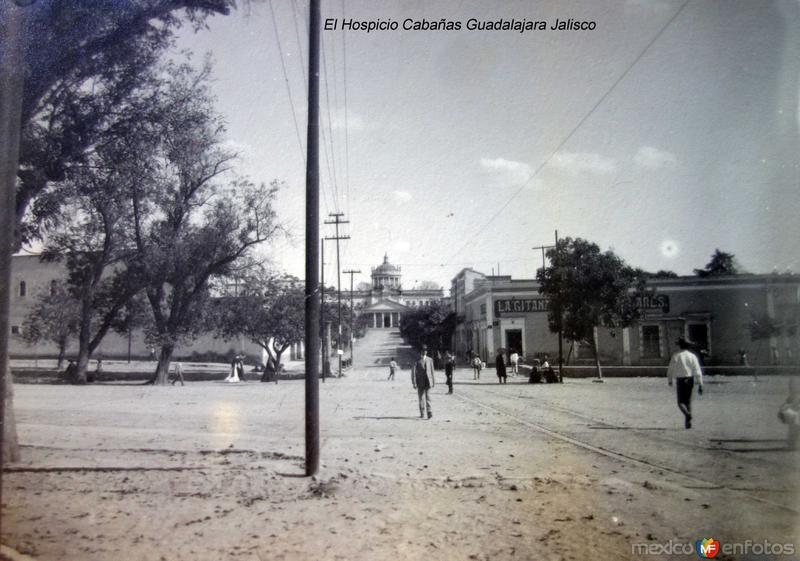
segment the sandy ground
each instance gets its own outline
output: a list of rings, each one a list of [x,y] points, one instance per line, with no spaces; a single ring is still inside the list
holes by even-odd
[[[697,555],[634,555],[634,544],[689,543],[706,536],[728,543],[746,541],[798,544],[798,453],[784,450],[785,429],[774,416],[789,387],[786,379],[710,378],[706,395],[696,401],[695,429],[685,430],[664,379],[610,379],[604,384],[572,379],[561,385],[527,385],[518,377],[501,387],[487,370],[477,383],[468,369],[458,370],[454,396],[439,382],[432,392],[434,418],[421,421],[407,369],[388,382],[385,363],[390,355],[409,361],[397,340],[373,337],[357,348],[357,366],[347,377],[321,384],[322,468],[316,479],[303,478],[303,381],[288,381],[277,384],[200,382],[180,386],[152,387],[117,384],[86,386],[16,385],[15,395],[23,459],[3,474],[3,542],[41,560],[193,560],[340,559],[344,560],[447,559],[487,560],[526,559],[692,559]],[[791,559],[797,556],[755,557],[720,554],[717,559]]]

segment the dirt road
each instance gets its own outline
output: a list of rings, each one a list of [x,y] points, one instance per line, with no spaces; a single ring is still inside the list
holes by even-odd
[[[724,543],[752,541],[798,544],[798,453],[783,450],[784,429],[774,415],[785,396],[786,380],[709,379],[706,396],[696,402],[695,429],[684,431],[671,393],[662,379],[612,379],[603,384],[568,380],[562,385],[527,385],[519,377],[500,387],[487,371],[478,384],[467,369],[457,371],[454,396],[440,382],[433,391],[434,419],[420,420],[408,370],[401,370],[393,382],[386,381],[388,356],[409,356],[394,340],[376,340],[348,377],[321,385],[323,468],[315,481],[303,477],[303,382],[273,384],[201,382],[173,387],[99,385],[86,387],[18,385],[15,391],[23,460],[4,474],[3,542],[42,560],[352,559],[373,561],[403,559],[692,559],[696,554],[670,557],[660,545],[712,537]],[[642,555],[636,544],[655,546],[655,555]]]

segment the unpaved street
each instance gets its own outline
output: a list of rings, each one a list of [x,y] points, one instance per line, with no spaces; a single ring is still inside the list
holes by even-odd
[[[448,395],[441,379],[433,391],[434,419],[421,421],[406,368],[390,383],[384,363],[390,354],[409,360],[397,341],[372,341],[347,377],[321,384],[322,471],[314,481],[303,477],[303,382],[289,381],[277,384],[198,382],[182,387],[152,387],[116,384],[85,386],[17,385],[15,392],[23,460],[4,475],[3,541],[22,552],[46,560],[258,559],[640,559],[631,553],[633,543],[693,542],[703,536],[730,542],[749,540],[798,543],[797,488],[798,453],[783,450],[785,429],[774,417],[787,389],[787,379],[708,379],[706,395],[696,401],[695,429],[685,430],[664,379],[567,380],[563,385],[528,385],[519,377],[500,387],[488,369],[476,383],[469,369],[457,370],[455,395]]]

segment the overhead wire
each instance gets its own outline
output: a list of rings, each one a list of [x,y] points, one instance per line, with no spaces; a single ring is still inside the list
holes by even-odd
[[[550,161],[566,144],[622,81],[677,18],[689,2],[689,0],[685,0],[673,15],[630,64],[582,118],[578,122],[563,139],[537,167],[528,178],[485,223],[470,236],[465,241],[451,257],[454,258],[470,245],[475,238],[483,232],[511,203],[530,183]]]
[[[283,50],[279,34],[275,13],[273,7],[272,0],[268,0],[269,7],[278,50],[285,83],[287,90],[296,134],[304,166],[306,165],[305,149],[301,137],[297,120],[290,83],[284,59]]]
[[[331,162],[333,175],[332,179],[334,192],[336,201],[335,208],[338,213],[340,210],[340,196],[337,179],[335,155],[333,139],[334,134],[332,125],[330,105],[329,79],[327,59],[325,52],[325,42],[323,37],[321,40],[321,52],[323,63],[323,72],[325,87],[325,101],[329,135],[327,140],[330,142]]]
[[[303,55],[302,43],[296,12],[300,9],[296,0],[289,0],[291,4],[291,8],[296,37],[298,44],[299,59],[301,66],[301,73],[303,77],[306,93],[308,88],[308,82],[307,69]],[[330,185],[327,187],[321,173],[320,176],[320,186],[323,196],[323,204],[327,214],[338,205],[329,203],[328,199],[331,198],[335,204],[336,200]],[[326,162],[330,182],[332,177],[330,163],[327,155],[327,151],[323,151]],[[308,25],[307,14],[303,12],[304,16],[302,21],[305,25],[304,33],[308,36]],[[320,122],[319,130],[323,138],[323,149],[327,148],[324,136],[324,130]]]
[[[349,162],[349,124],[348,109],[347,86],[347,63],[346,34],[342,32],[343,64],[342,62],[343,85],[344,108],[345,158],[345,182],[347,210],[348,214],[350,213],[350,185]],[[346,18],[345,0],[341,0],[342,10],[342,19]]]

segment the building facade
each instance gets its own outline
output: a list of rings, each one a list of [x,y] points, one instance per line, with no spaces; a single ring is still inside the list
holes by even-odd
[[[388,254],[384,254],[383,263],[371,269],[371,286],[369,290],[354,291],[352,296],[355,305],[359,308],[358,312],[367,316],[367,328],[386,329],[399,327],[401,316],[414,308],[430,304],[444,299],[444,293],[442,288],[418,289],[404,289],[402,282],[402,271],[400,266],[393,265],[389,261]]]
[[[647,296],[640,300],[641,318],[629,327],[622,329],[597,328],[600,358],[604,364],[655,366],[667,364],[679,337],[685,337],[705,351],[708,365],[737,365],[746,362],[752,365],[797,365],[800,351],[800,275],[734,275],[734,276],[699,278],[694,276],[651,280],[647,284]],[[515,350],[529,359],[547,354],[552,357],[558,355],[558,336],[550,331],[547,322],[548,300],[539,293],[539,283],[534,280],[515,280],[508,277],[479,276],[470,270],[463,270],[452,280],[451,295],[457,318],[457,326],[453,341],[454,349],[463,356],[470,351],[476,352],[486,361],[492,361],[497,349]],[[594,357],[589,346],[564,341],[564,354],[570,364],[588,361]]]
[[[41,262],[39,255],[15,255],[12,259],[12,289],[9,318],[10,330],[9,353],[12,358],[45,357],[55,357],[58,353],[57,345],[52,342],[27,343],[22,336],[24,322],[41,294],[49,292],[53,283],[65,280],[67,273],[63,264],[56,262]],[[184,359],[195,357],[231,356],[241,352],[254,360],[266,361],[266,354],[261,347],[244,338],[225,340],[206,332],[189,343],[176,346],[174,357]],[[93,358],[118,359],[151,359],[151,350],[141,330],[136,329],[124,335],[110,330],[94,353]],[[68,341],[67,356],[74,356],[78,349],[77,337]],[[291,351],[293,356],[302,351],[299,345]]]
[[[38,255],[17,255],[12,258],[12,272],[9,352],[13,358],[40,357],[55,357],[59,353],[56,343],[45,341],[29,345],[22,337],[23,326],[40,294],[50,292],[52,284],[66,279],[67,273],[63,264],[56,262],[43,262]],[[443,289],[403,289],[401,268],[390,263],[386,254],[382,263],[371,270],[371,290],[353,291],[353,301],[358,313],[367,315],[368,327],[379,329],[398,328],[403,314],[416,307],[443,300]],[[243,337],[231,341],[217,337],[212,333],[204,333],[191,342],[176,347],[175,358],[187,359],[198,357],[220,357],[243,353],[255,360],[266,361],[266,355],[262,348]],[[123,359],[129,357],[137,359],[151,358],[151,350],[141,330],[134,330],[126,335],[109,331],[94,354],[95,358]],[[290,351],[291,358],[302,358],[304,345],[300,341]],[[74,337],[68,343],[67,356],[77,353],[77,341]],[[349,303],[350,292],[343,292],[343,303]]]

